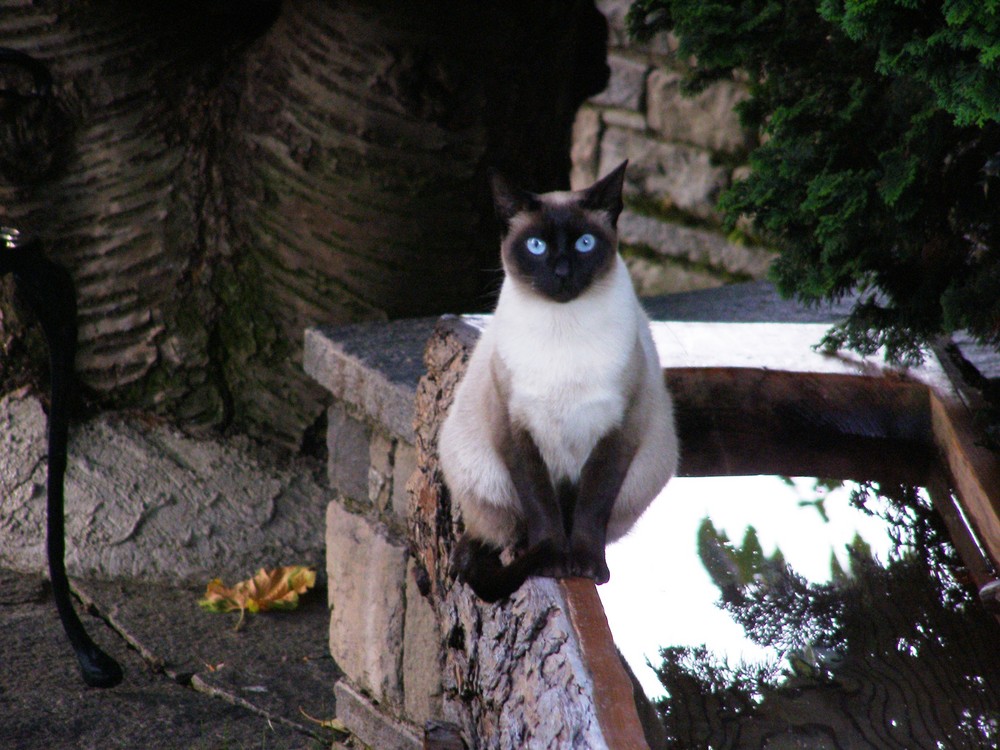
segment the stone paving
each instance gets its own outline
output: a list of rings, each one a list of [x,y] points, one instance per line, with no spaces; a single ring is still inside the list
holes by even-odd
[[[80,612],[91,636],[126,669],[121,685],[105,690],[84,687],[43,578],[5,570],[0,571],[0,745],[11,750],[104,750],[112,748],[154,750],[264,748],[271,750],[310,750],[340,746],[336,734],[307,720],[299,709],[322,721],[336,715],[333,687],[339,673],[325,648],[328,616],[323,592],[313,592],[296,612],[252,616],[240,633],[232,630],[237,616],[203,613],[195,603],[201,592],[191,587],[174,587],[137,582],[110,583],[79,581],[75,583],[85,600],[97,603],[102,618]]]

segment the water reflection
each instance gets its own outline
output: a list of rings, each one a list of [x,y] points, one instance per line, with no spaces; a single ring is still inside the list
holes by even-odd
[[[645,618],[665,632],[673,621],[699,620],[702,637],[661,637],[662,659],[644,651],[656,668],[657,689],[651,691],[672,748],[777,748],[781,747],[968,748],[996,747],[1000,738],[1000,651],[995,646],[1000,627],[981,607],[942,524],[924,493],[908,486],[853,485],[842,490],[820,487],[811,508],[798,482],[793,506],[771,485],[781,508],[774,520],[782,529],[780,537],[765,522],[772,500],[740,503],[756,517],[739,528],[714,510],[697,528],[695,554],[685,559],[645,557],[645,579],[699,579],[715,603],[712,609],[732,626],[729,632],[714,629],[692,612],[692,601],[676,594],[658,614],[621,615],[613,588],[616,577],[626,577],[619,549],[608,549],[613,578],[602,593],[616,638],[638,674],[644,675],[629,647],[626,623]],[[670,489],[650,520],[659,523],[660,551],[671,515],[692,516],[691,507],[670,509]],[[826,566],[826,575],[816,575],[816,563]],[[803,542],[814,554],[802,557]],[[650,532],[640,527],[637,541]]]

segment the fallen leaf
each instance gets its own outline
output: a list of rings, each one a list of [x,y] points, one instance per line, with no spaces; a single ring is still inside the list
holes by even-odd
[[[253,578],[238,583],[231,588],[225,586],[220,579],[214,579],[207,585],[205,595],[199,602],[200,607],[213,612],[248,611],[254,613],[272,610],[289,610],[297,607],[300,594],[304,593],[315,584],[316,574],[312,569],[304,566],[286,566],[267,571],[262,567]]]

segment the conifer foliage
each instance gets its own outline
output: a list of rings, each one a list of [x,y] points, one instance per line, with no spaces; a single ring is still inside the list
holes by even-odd
[[[641,39],[670,28],[679,37],[679,57],[693,59],[686,85],[694,92],[719,79],[745,76],[752,96],[739,110],[743,123],[761,133],[761,145],[750,154],[752,174],[724,193],[719,204],[731,226],[742,215],[751,216],[761,237],[781,252],[772,272],[781,292],[809,303],[838,298],[853,290],[861,293],[849,319],[829,335],[827,343],[870,353],[884,344],[893,360],[918,360],[920,346],[940,334],[965,327],[981,342],[1000,347],[1000,4],[997,0],[926,2],[915,0],[740,0],[729,2],[695,0],[636,0],[629,14],[630,31]]]

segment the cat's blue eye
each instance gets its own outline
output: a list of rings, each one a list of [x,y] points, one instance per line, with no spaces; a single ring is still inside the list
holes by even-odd
[[[528,251],[534,255],[541,255],[545,253],[547,246],[544,240],[536,237],[529,237],[525,243]]]
[[[594,249],[596,241],[592,234],[587,233],[579,237],[576,242],[575,245],[576,250],[581,253],[587,253]]]

